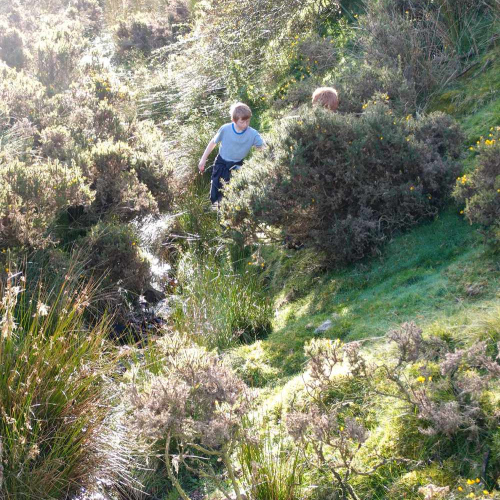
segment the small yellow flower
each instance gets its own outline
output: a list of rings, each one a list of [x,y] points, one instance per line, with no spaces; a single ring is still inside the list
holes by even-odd
[[[472,145],[470,148],[469,146],[469,150],[472,150],[473,152],[474,148]]]
[[[134,242],[132,242],[132,246],[135,246],[137,244]]]
[[[261,267],[264,268],[265,267],[265,263],[261,263]]]
[[[467,479],[467,483],[468,485],[472,485],[476,482],[472,479]]]
[[[344,429],[344,428],[342,425],[340,428],[340,431],[343,431]]]
[[[426,379],[424,376],[419,376],[416,380],[421,383],[424,383]]]
[[[463,491],[463,487],[461,486],[460,486],[456,489],[458,489],[458,491],[462,492]]]
[[[411,115],[407,115],[406,117],[406,121],[409,121],[411,119]]]
[[[461,215],[464,214],[464,210],[461,210],[460,213]]]
[[[485,495],[489,495],[490,494],[488,490],[483,490],[483,494]]]
[[[314,197],[313,199],[312,197],[312,203],[316,202],[315,201]]]
[[[252,262],[248,262],[248,265],[252,265]]]
[[[472,492],[468,494],[467,497],[470,498],[474,498],[475,496],[476,495]]]
[[[432,381],[432,378],[434,377],[430,376],[428,377],[428,381]]]
[[[381,135],[380,140],[383,140],[383,136],[382,137]]]
[[[410,191],[413,191],[415,189],[414,186],[411,186],[410,189]]]
[[[480,481],[479,477],[478,479],[477,477],[475,480],[476,483],[479,483]]]

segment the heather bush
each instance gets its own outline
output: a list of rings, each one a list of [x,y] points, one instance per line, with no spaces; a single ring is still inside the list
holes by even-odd
[[[57,290],[44,291],[43,281],[36,283],[28,283],[20,272],[4,274],[3,269],[0,290],[0,366],[0,432],[2,447],[2,480],[0,484],[0,496],[7,500],[26,498],[65,498],[92,481],[95,470],[105,462],[99,445],[106,432],[104,425],[110,399],[114,394],[104,380],[115,362],[114,357],[107,349],[105,339],[109,330],[109,318],[103,317],[92,326],[84,321],[85,312],[92,299],[92,287],[72,286],[69,278]],[[37,293],[28,294],[26,288]]]
[[[43,129],[40,135],[40,147],[42,155],[48,158],[57,159],[61,161],[66,161],[70,159],[74,148],[74,144],[71,137],[70,131],[65,126],[59,126],[55,127],[51,127]]]
[[[217,463],[223,464],[237,500],[242,500],[241,488],[231,456],[236,449],[247,437],[241,422],[250,409],[252,397],[248,389],[216,355],[187,341],[177,334],[164,337],[156,343],[157,357],[160,361],[161,371],[142,387],[135,387],[132,396],[134,408],[133,418],[139,433],[154,442],[163,444],[165,463],[169,479],[183,500],[189,499],[178,479],[179,472],[185,470],[211,480],[224,491],[223,478],[225,474]]]
[[[105,214],[110,217],[115,216],[123,221],[129,221],[138,216],[157,212],[157,204],[146,185],[139,180],[133,164],[133,150],[125,143],[108,141],[99,143],[91,150],[91,162],[93,185],[95,192],[95,198],[92,208],[98,214]]]
[[[404,229],[435,215],[449,194],[458,168],[458,151],[452,139],[461,137],[458,127],[445,115],[435,114],[413,120],[409,115],[405,120],[397,117],[388,104],[389,96],[379,95],[365,104],[362,116],[334,114],[322,109],[303,110],[299,119],[285,119],[281,122],[268,150],[250,160],[227,187],[222,209],[226,222],[249,237],[264,233],[273,236],[273,228],[291,245],[306,245],[324,253],[326,264],[333,265],[357,260],[371,253],[395,231]]]
[[[350,361],[351,365],[367,367],[366,375],[368,379],[377,380],[379,384],[376,391],[387,397],[400,400],[415,414],[419,424],[419,432],[425,435],[448,439],[453,435],[455,440],[473,441],[480,445],[493,432],[498,423],[499,415],[491,410],[493,402],[491,392],[498,388],[498,378],[500,374],[500,365],[498,361],[498,347],[490,341],[480,341],[469,347],[458,348],[438,337],[423,338],[422,330],[413,323],[405,323],[399,329],[389,332],[388,337],[397,347],[397,358],[391,363],[368,364],[358,349],[354,351]]]
[[[478,224],[486,230],[492,242],[496,244],[500,239],[500,136],[499,127],[490,131],[488,138],[479,140],[476,148],[477,154],[475,161],[475,169],[471,172],[458,177],[453,194],[458,203],[465,204],[464,210],[460,213],[464,213],[469,222]]]
[[[363,362],[354,361],[355,353],[359,348],[358,344],[352,343],[345,346],[338,340],[317,339],[310,342],[305,349],[309,359],[305,381],[310,400],[303,408],[292,408],[285,417],[288,432],[304,455],[308,467],[320,469],[323,474],[330,472],[333,480],[332,488],[338,498],[359,500],[351,481],[358,475],[370,475],[383,465],[392,460],[378,459],[377,464],[372,459],[369,468],[356,458],[368,437],[369,407],[370,398],[367,384],[363,384],[363,379],[366,375],[367,365]],[[346,371],[345,364],[351,368]]]
[[[189,12],[188,7],[185,2],[179,1],[175,1],[168,6],[167,15],[134,14],[125,21],[121,21],[116,29],[114,34],[116,47],[116,55],[120,58],[125,58],[128,53],[135,51],[142,53],[145,56],[150,56],[152,51],[159,48],[174,42],[183,31],[181,27],[181,23],[186,23],[189,17]]]
[[[3,24],[0,19],[0,57],[5,63],[14,68],[19,69],[25,67],[29,55],[25,51],[23,38],[21,32],[16,28],[10,27],[6,24]]]
[[[49,95],[66,90],[69,86],[76,78],[79,60],[82,56],[84,48],[84,40],[80,35],[81,25],[76,22],[67,25],[63,24],[57,28],[47,28],[42,34],[34,49],[35,69],[35,73],[37,78],[46,88]]]
[[[33,247],[42,247],[55,243],[53,234],[49,229],[56,219],[60,212],[70,206],[80,205],[89,206],[93,198],[90,188],[78,167],[65,165],[56,160],[49,159],[45,162],[40,162],[29,165],[16,161],[6,164],[0,165],[0,245],[4,248],[8,246],[25,245]]]
[[[92,227],[88,235],[77,243],[88,255],[86,262],[87,271],[102,280],[101,288],[105,291],[101,301],[100,307],[108,306],[109,309],[117,310],[117,306],[124,307],[126,298],[134,299],[143,293],[150,278],[150,268],[149,263],[142,254],[138,246],[139,238],[131,224],[120,224],[116,223],[108,224],[100,222]]]

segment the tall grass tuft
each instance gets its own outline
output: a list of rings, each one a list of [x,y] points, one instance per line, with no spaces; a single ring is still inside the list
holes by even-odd
[[[255,439],[246,441],[240,448],[239,457],[245,482],[247,483],[251,500],[294,500],[302,498],[301,493],[301,487],[304,469],[299,460],[298,449],[288,449],[285,442],[286,434],[281,423],[277,429],[273,429],[269,423],[261,423],[256,427],[261,429],[261,434]],[[255,423],[248,419],[245,423],[246,427],[253,428]]]
[[[98,444],[103,431],[103,423],[108,413],[108,392],[105,380],[113,365],[113,356],[106,351],[106,339],[110,325],[110,317],[103,317],[90,326],[83,319],[92,296],[92,286],[72,287],[69,279],[62,284],[56,297],[50,298],[41,281],[35,286],[27,282],[22,273],[10,274],[0,284],[0,438],[2,442],[3,483],[0,487],[0,497],[6,500],[42,498],[47,500],[64,498],[85,484],[103,459]],[[26,288],[35,289],[39,293],[28,293]]]
[[[229,257],[225,254],[217,255],[212,251],[204,255],[193,253],[187,253],[179,266],[179,277],[183,295],[182,307],[177,316],[179,325],[183,330],[200,336],[200,341],[209,348],[225,349],[234,346],[240,341],[251,341],[266,333],[270,327],[272,304],[266,293],[262,277],[255,270],[249,269],[239,273],[234,270]]]

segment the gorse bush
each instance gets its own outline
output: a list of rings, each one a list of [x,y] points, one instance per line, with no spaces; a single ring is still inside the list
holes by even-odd
[[[92,202],[93,195],[80,169],[75,166],[69,167],[56,160],[49,160],[29,165],[19,162],[0,165],[0,247],[5,248],[11,246],[30,246],[36,248],[42,248],[55,242],[55,237],[49,230],[51,226],[56,220],[61,211],[70,206],[82,205],[87,206]]]
[[[458,202],[465,203],[464,214],[471,223],[476,223],[485,228],[493,243],[497,244],[500,240],[500,135],[499,126],[495,129],[492,129],[486,139],[482,138],[478,141],[477,147],[476,168],[469,174],[465,174],[457,179],[453,195]]]
[[[110,352],[106,352],[105,340],[109,330],[109,318],[103,317],[92,326],[85,323],[84,315],[91,299],[92,289],[70,285],[69,280],[52,293],[42,291],[43,283],[29,285],[19,273],[15,275],[2,273],[2,282],[0,286],[0,434],[2,445],[3,480],[0,484],[0,497],[7,500],[26,498],[39,498],[56,499],[78,491],[90,478],[103,459],[98,447],[99,437],[104,433],[103,422],[108,412],[109,392],[103,380],[114,361]],[[27,294],[24,289],[27,285],[39,290],[37,294]]]
[[[229,225],[250,236],[276,228],[282,238],[295,245],[311,246],[325,255],[327,264],[336,264],[354,261],[368,255],[393,233],[433,216],[449,195],[458,167],[459,148],[455,142],[461,131],[448,116],[438,113],[417,119],[396,117],[387,102],[389,97],[380,95],[364,105],[363,116],[332,114],[324,110],[303,110],[300,119],[284,119],[268,150],[248,162],[240,175],[236,175],[226,190],[223,206],[224,217]]]

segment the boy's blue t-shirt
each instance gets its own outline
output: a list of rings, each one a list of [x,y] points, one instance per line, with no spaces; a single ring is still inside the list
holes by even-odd
[[[213,138],[213,142],[217,144],[221,143],[219,154],[225,161],[238,162],[245,158],[253,146],[259,147],[264,145],[263,139],[257,131],[251,127],[248,127],[245,131],[238,133],[235,128],[232,122],[222,126]]]

